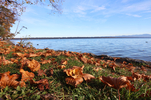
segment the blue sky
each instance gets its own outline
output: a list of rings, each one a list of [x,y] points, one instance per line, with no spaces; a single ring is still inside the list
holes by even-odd
[[[59,13],[54,14],[52,13],[52,9],[50,6],[34,5],[28,5],[26,6],[26,10],[21,17],[19,17],[20,22],[18,31],[22,26],[27,26],[27,29],[22,29],[20,33],[21,34],[16,35],[16,37],[30,37],[43,37],[78,37],[83,36],[87,37],[94,36],[111,36],[124,35],[145,34],[151,34],[151,0],[64,0],[62,7],[62,14],[57,14]],[[15,25],[11,28],[11,32],[15,32],[18,22],[17,20]]]

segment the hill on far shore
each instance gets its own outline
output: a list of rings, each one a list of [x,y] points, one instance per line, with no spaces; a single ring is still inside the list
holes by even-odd
[[[128,35],[116,36],[114,37],[151,37],[151,34],[141,34],[137,35]]]

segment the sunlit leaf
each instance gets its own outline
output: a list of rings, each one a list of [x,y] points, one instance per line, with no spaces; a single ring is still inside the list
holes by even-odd
[[[19,75],[17,74],[10,75],[10,74],[9,70],[8,72],[6,72],[2,74],[0,74],[0,86],[1,88],[5,88],[6,86],[13,87],[17,87],[19,83],[19,82],[15,80],[19,78]]]

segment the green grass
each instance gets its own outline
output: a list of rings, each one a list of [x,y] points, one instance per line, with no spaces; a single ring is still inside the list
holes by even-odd
[[[122,75],[126,76],[130,76],[133,74],[126,69],[125,69],[118,67],[115,68],[115,71],[109,67],[104,68],[103,66],[97,66],[103,68],[102,69],[102,70],[97,72],[93,70],[93,67],[97,67],[95,65],[89,64],[85,64],[81,61],[74,60],[74,57],[69,57],[62,55],[58,56],[52,56],[42,57],[42,56],[27,58],[33,60],[34,59],[40,63],[42,58],[47,60],[50,59],[55,58],[55,61],[54,61],[49,64],[49,63],[41,65],[41,69],[43,70],[53,68],[53,75],[48,77],[49,76],[42,75],[44,76],[40,76],[36,75],[38,74],[37,72],[33,72],[35,75],[34,80],[47,79],[49,83],[50,89],[46,89],[42,91],[39,90],[36,85],[33,85],[29,83],[31,82],[26,82],[26,87],[23,87],[17,86],[17,88],[9,87],[0,90],[0,98],[6,99],[10,100],[10,99],[14,100],[15,99],[26,100],[30,100],[32,99],[37,100],[41,99],[42,100],[46,99],[47,96],[49,98],[48,99],[73,100],[118,100],[118,93],[116,89],[112,88],[101,82],[98,78],[101,76],[111,76],[116,78],[121,76]],[[83,73],[87,73],[93,75],[97,79],[93,79],[89,82],[84,81],[76,87],[66,84],[65,79],[67,77],[66,73],[62,72],[64,71],[62,70],[70,68],[74,66],[79,66],[80,68],[83,64],[85,66],[83,72]],[[151,98],[147,97],[140,97],[141,94],[148,92],[146,91],[151,91],[151,86],[150,88],[151,81],[144,82],[143,80],[137,81],[139,80],[132,82],[137,90],[138,87],[140,90],[136,92],[134,92],[130,91],[125,88],[120,89],[120,94],[121,100],[144,100],[144,99],[148,100]],[[21,65],[22,64],[13,64],[5,65],[1,64],[0,70],[0,74],[5,72],[10,71],[11,74],[16,74],[14,73],[20,74],[19,70]],[[62,69],[58,69],[57,66],[61,64],[61,61],[66,59],[68,58],[69,59],[67,62],[66,68]],[[0,55],[1,56],[5,56],[8,61],[11,58],[16,58],[14,59],[18,58],[12,55],[13,51],[8,54],[4,55]],[[34,53],[41,52],[45,52],[45,50],[40,50],[36,51],[35,49]],[[29,71],[31,70],[26,66],[25,65],[24,70]],[[147,71],[146,75],[151,75],[151,73]],[[57,62],[57,65],[52,63]],[[140,71],[140,73],[145,73],[142,71]],[[46,74],[48,73],[50,72],[46,72]]]

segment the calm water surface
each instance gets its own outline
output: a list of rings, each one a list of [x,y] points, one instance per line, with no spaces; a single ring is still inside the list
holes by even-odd
[[[97,55],[101,55],[103,54],[115,57],[127,57],[135,59],[139,59],[147,61],[151,61],[151,38],[116,38],[112,39],[110,38],[104,39],[100,38],[102,39],[42,39],[30,40],[26,40],[26,42],[32,42],[34,47],[38,49],[48,48],[56,50],[63,50],[80,52],[84,52],[93,53]],[[12,40],[15,44],[20,41],[18,40]]]

